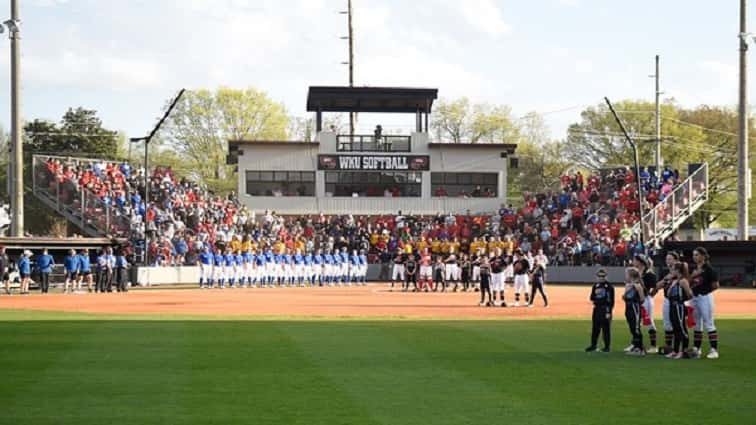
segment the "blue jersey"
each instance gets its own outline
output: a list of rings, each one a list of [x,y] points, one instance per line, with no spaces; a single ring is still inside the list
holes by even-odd
[[[349,261],[349,255],[345,252],[343,252],[340,254],[341,258],[341,262],[344,263],[348,263]]]
[[[312,264],[313,260],[312,255],[308,254],[304,257],[304,263],[306,266],[310,266]]]
[[[128,264],[127,260],[126,260],[125,256],[121,255],[119,255],[115,257],[115,267],[118,268],[125,268]]]
[[[366,265],[367,263],[367,256],[363,254],[359,255],[359,261],[361,265]]]
[[[247,252],[243,254],[244,263],[251,264],[255,262],[255,255],[250,252]]]
[[[263,254],[260,254],[255,257],[256,261],[256,264],[259,266],[263,266],[267,261],[267,257]]]
[[[304,258],[300,255],[295,255],[293,258],[295,264],[298,265],[302,265],[304,262]]]
[[[225,261],[225,265],[227,266],[231,266],[235,264],[235,258],[233,254],[228,254],[224,256]]]
[[[223,266],[224,264],[224,256],[221,254],[215,254],[213,258],[214,258],[215,267],[216,266]]]
[[[334,264],[334,257],[330,254],[326,254],[324,257],[325,264],[331,265]]]
[[[333,264],[338,265],[340,265],[342,261],[341,262],[341,258],[340,254],[337,253],[332,256],[333,260]]]
[[[265,253],[266,261],[269,263],[275,262],[277,263],[278,262],[277,259],[278,256],[273,254],[272,251],[268,251]]]
[[[97,266],[98,270],[103,271],[107,269],[107,256],[105,255],[101,255],[96,258],[97,263]]]
[[[64,267],[66,272],[70,273],[74,273],[78,272],[79,266],[79,261],[78,256],[74,255],[72,256],[70,255],[65,257],[64,262]]]
[[[284,264],[288,264],[287,265],[292,263],[292,256],[287,254],[288,255],[284,255],[283,258]]]
[[[27,256],[23,255],[19,258],[19,259],[17,264],[19,273],[27,275],[31,275],[31,264],[30,260]]]
[[[78,255],[79,267],[79,272],[84,273],[91,273],[91,264],[89,255],[85,254],[80,254]]]
[[[273,257],[274,259],[275,264],[282,264],[284,259],[283,256],[280,255],[276,255]]]
[[[359,257],[356,255],[351,255],[350,258],[350,264],[353,265],[359,265]]]
[[[320,265],[322,264],[324,260],[322,255],[318,254],[313,257],[313,263],[316,265]]]
[[[209,252],[202,252],[199,256],[199,260],[202,264],[207,265],[212,265],[213,263],[214,257],[213,259],[213,254]]]
[[[237,265],[242,265],[245,263],[244,256],[241,254],[237,254],[235,257],[235,261]]]
[[[45,273],[52,273],[52,266],[54,265],[54,261],[52,256],[44,254],[40,254],[42,255],[37,256],[36,262],[36,266],[40,272]]]

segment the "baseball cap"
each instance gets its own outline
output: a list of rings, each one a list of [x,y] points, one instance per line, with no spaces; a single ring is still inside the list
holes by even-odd
[[[596,273],[596,277],[599,278],[606,278],[607,274],[607,272],[604,268],[600,268]]]

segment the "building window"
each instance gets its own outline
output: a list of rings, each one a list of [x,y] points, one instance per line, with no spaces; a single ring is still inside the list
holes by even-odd
[[[280,197],[288,196],[295,197],[310,197],[315,196],[315,172],[309,171],[246,171],[246,193],[251,196],[263,196]]]
[[[498,173],[447,173],[435,172],[431,174],[431,192],[433,197],[498,197]]]
[[[355,172],[343,171],[326,171],[325,176],[325,188],[327,196],[342,197],[420,197],[422,188],[422,172],[369,172],[359,171]]]

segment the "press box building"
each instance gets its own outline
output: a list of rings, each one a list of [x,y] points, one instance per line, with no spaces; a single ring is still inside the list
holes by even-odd
[[[500,143],[443,143],[431,140],[428,121],[438,90],[423,88],[331,87],[309,87],[307,110],[316,114],[316,134],[313,142],[297,141],[230,140],[228,162],[238,166],[238,191],[240,200],[249,208],[257,212],[272,210],[279,214],[391,214],[400,211],[406,214],[488,212],[497,210],[507,199],[508,158],[514,153],[517,145]],[[380,113],[400,113],[415,114],[415,131],[405,135],[360,135],[338,134],[332,130],[322,128],[323,114],[331,112]]]

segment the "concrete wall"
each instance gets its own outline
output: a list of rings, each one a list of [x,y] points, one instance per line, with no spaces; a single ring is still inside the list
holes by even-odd
[[[189,284],[197,284],[199,280],[199,268],[195,266],[185,267],[139,267],[137,271],[137,282],[142,285]],[[581,284],[594,282],[597,268],[591,267],[552,267],[547,270],[547,282],[564,283],[574,283]],[[621,283],[624,279],[624,267],[607,267],[608,280],[613,283]],[[372,263],[368,268],[368,281],[379,281],[382,265]]]

